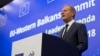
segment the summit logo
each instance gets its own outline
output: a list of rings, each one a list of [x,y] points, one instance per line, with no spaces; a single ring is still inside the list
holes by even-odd
[[[19,13],[19,17],[25,16],[25,15],[29,13],[30,2],[27,2],[25,3],[20,6]]]

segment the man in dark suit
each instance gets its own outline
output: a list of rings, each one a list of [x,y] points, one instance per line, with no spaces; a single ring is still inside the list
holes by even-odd
[[[72,45],[77,47],[80,53],[80,55],[81,56],[81,53],[87,49],[88,47],[88,39],[87,30],[85,24],[75,22],[75,20],[74,20],[76,12],[74,7],[70,5],[65,5],[62,10],[62,14],[60,15],[62,15],[62,19],[66,24],[66,25],[60,32],[60,37],[64,40]]]

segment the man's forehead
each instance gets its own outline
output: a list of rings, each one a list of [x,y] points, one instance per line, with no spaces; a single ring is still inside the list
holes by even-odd
[[[70,6],[64,6],[62,10],[69,9],[70,9]]]

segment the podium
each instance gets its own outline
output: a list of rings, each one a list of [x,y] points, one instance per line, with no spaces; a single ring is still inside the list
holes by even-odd
[[[39,33],[41,34],[37,34],[29,37],[24,38],[24,39],[13,42],[12,47],[12,56],[79,56],[79,54],[78,49],[74,46],[66,42],[60,38],[59,38],[55,36],[50,35],[43,33]]]

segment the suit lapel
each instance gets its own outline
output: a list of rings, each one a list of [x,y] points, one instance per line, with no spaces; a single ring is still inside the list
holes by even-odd
[[[74,28],[75,28],[75,22],[74,22],[66,33],[65,37],[69,38],[71,34],[72,33]],[[62,34],[64,30],[65,27],[60,31],[59,36],[60,37],[62,38]],[[64,37],[64,39],[65,39],[65,38]]]
[[[62,34],[64,30],[65,27],[64,26],[60,32],[60,36],[62,39]]]
[[[69,38],[71,36],[71,32],[72,34],[75,27],[75,22],[74,22],[66,33],[65,37]]]

